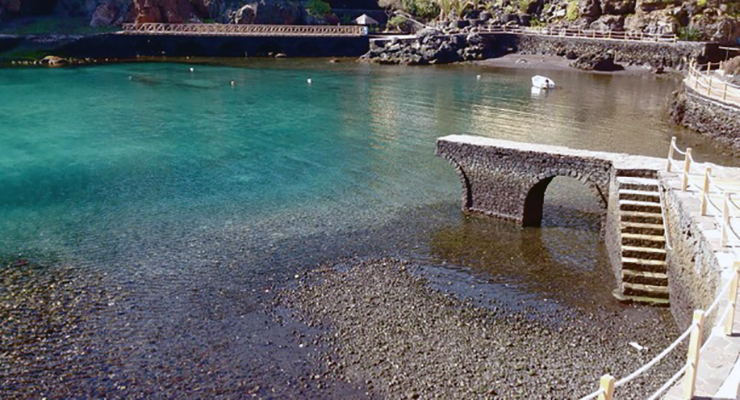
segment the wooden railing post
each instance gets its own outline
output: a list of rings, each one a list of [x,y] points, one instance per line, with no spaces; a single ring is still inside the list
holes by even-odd
[[[600,389],[603,389],[603,393],[599,394],[598,400],[612,400],[613,398],[615,387],[615,378],[608,374],[601,376],[600,383]]]
[[[699,352],[701,343],[704,320],[704,312],[700,310],[694,310],[692,325],[695,325],[692,330],[689,345],[687,359],[687,369],[684,376],[683,393],[682,399],[690,400],[694,396],[696,376],[699,358]]]
[[[721,235],[721,245],[722,247],[726,246],[727,242],[729,226],[730,221],[729,206],[729,201],[730,193],[724,193],[723,204],[722,226]]]
[[[735,261],[733,265],[733,274],[731,283],[728,295],[728,306],[730,310],[727,317],[726,317],[724,329],[724,334],[730,336],[733,332],[734,318],[736,306],[736,301],[738,289],[738,282],[740,279],[740,262]]]
[[[725,80],[724,84],[723,95],[723,101],[727,100],[726,99],[728,84]]]
[[[700,213],[701,217],[706,215],[709,192],[711,169],[710,167],[705,168],[705,173],[702,191]]]
[[[710,96],[711,96],[712,84],[712,78],[713,78],[711,73],[708,73],[709,78],[708,80],[707,95]]]
[[[668,157],[668,161],[666,171],[669,172],[671,171],[671,163],[674,152],[674,150],[676,142],[676,138],[674,135],[671,140],[671,143],[669,149]]]
[[[691,153],[692,149],[687,147],[686,151],[684,163],[684,169],[683,174],[682,187],[681,189],[684,193],[687,189],[688,185],[688,178],[690,170],[691,157]]]

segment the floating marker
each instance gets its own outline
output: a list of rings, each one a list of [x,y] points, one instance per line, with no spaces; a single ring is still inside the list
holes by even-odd
[[[230,85],[231,83],[231,87],[235,87],[235,81],[233,80],[231,80]]]
[[[309,79],[308,77],[307,82],[309,85],[312,83],[312,79],[310,78]]]
[[[478,80],[482,79],[481,78],[481,75],[477,75],[476,78]]]
[[[194,68],[190,67],[192,68],[189,68],[189,70],[191,73],[194,72]]]

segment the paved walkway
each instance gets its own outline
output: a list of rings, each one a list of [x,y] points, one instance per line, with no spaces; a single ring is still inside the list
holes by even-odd
[[[703,96],[739,107],[740,107],[740,87],[735,86],[726,81],[713,71],[711,80],[706,74],[698,75],[690,74],[684,79],[684,83]]]
[[[740,384],[740,363],[738,359],[740,355],[740,306],[735,313],[733,336],[724,336],[723,325],[714,327],[701,352],[699,365],[697,371],[697,381],[694,399],[738,399],[738,384]],[[682,202],[696,210],[696,217],[700,219],[702,227],[702,233],[710,242],[722,269],[722,281],[719,288],[724,287],[731,278],[735,257],[730,248],[721,246],[721,229],[715,217],[718,213],[710,209],[705,217],[700,216],[701,189],[703,185],[704,177],[703,171],[707,166],[712,167],[712,174],[717,184],[725,190],[740,193],[740,168],[725,168],[710,164],[692,163],[689,190],[680,196]],[[663,399],[682,399],[683,380],[681,379],[667,393]],[[728,303],[725,294],[713,316],[712,322],[724,314]],[[667,179],[668,186],[680,192],[681,177],[677,174]],[[722,207],[723,198],[722,194],[714,194],[710,197],[714,203]],[[731,218],[732,225],[740,228],[740,210],[736,210],[737,218]],[[739,243],[730,239],[729,243]],[[740,206],[740,194],[737,200]]]

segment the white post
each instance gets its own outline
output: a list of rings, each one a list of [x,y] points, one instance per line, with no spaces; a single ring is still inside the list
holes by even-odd
[[[728,297],[728,306],[730,310],[727,317],[725,321],[724,332],[725,335],[731,335],[733,332],[734,319],[736,307],[736,301],[738,289],[738,282],[740,279],[740,262],[735,261],[733,268],[733,273],[732,282],[729,290]]]
[[[704,312],[701,310],[694,310],[693,319],[692,323],[694,326],[691,333],[687,358],[687,369],[684,376],[683,393],[682,399],[690,400],[693,397],[695,389],[696,374],[699,360],[699,353],[702,336],[703,325],[704,321]]]
[[[676,137],[674,135],[671,140],[671,143],[669,149],[668,157],[668,161],[666,171],[669,172],[671,171],[671,163],[674,152],[674,149],[676,141]]]
[[[705,170],[705,174],[702,192],[700,212],[702,217],[706,215],[709,191],[711,168],[707,167]]]
[[[690,170],[691,157],[691,153],[692,149],[691,148],[687,148],[685,156],[684,165],[682,188],[681,190],[684,192],[687,190],[688,184],[688,178]]]
[[[598,400],[612,400],[613,398],[615,387],[615,378],[608,374],[601,376],[600,383],[600,389],[603,389],[603,393],[599,394]]]
[[[730,220],[729,209],[729,203],[730,193],[725,193],[723,201],[722,229],[721,231],[722,235],[721,236],[721,246],[726,247],[728,234]]]

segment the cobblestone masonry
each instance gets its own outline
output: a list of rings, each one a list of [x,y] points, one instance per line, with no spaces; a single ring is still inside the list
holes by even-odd
[[[667,258],[672,313],[680,328],[688,327],[693,309],[705,309],[716,297],[729,273],[731,265],[730,255],[722,250],[718,243],[717,228],[711,217],[699,217],[699,196],[695,191],[680,192],[680,179],[676,173],[664,172],[667,160],[622,154],[576,150],[562,147],[523,143],[454,134],[437,140],[437,154],[447,159],[456,169],[463,184],[463,211],[501,217],[527,223],[527,214],[541,212],[541,200],[547,185],[554,176],[568,176],[582,181],[597,193],[606,210],[602,225],[602,231],[617,281],[621,275],[621,244],[619,228],[618,194],[614,177],[619,173],[629,175],[645,172],[657,173],[666,204],[666,228],[672,248],[668,249]],[[740,169],[724,168],[716,173],[740,179]]]
[[[683,84],[681,88],[676,92],[671,102],[671,119],[676,123],[698,131],[704,135],[719,141],[732,147],[735,152],[740,152],[740,108],[713,100],[701,95],[691,88]]]
[[[588,53],[600,53],[611,50],[615,53],[615,62],[636,65],[648,63],[653,66],[679,67],[687,61],[695,57],[701,62],[711,61],[716,62],[721,56],[717,45],[697,42],[643,42],[619,40],[527,35],[516,35],[516,51],[521,54],[548,55],[566,56],[569,52],[578,56]]]

